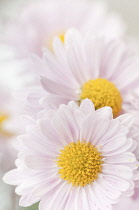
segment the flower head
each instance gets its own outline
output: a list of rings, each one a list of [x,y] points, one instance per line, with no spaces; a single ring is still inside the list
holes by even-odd
[[[18,55],[25,56],[30,55],[31,53],[35,54],[42,55],[42,49],[45,47],[52,49],[52,43],[55,36],[58,36],[63,43],[65,40],[65,34],[66,30],[72,27],[76,28],[81,31],[84,35],[90,31],[95,35],[103,35],[109,39],[119,37],[123,34],[124,30],[124,24],[117,15],[113,14],[108,15],[107,10],[105,5],[101,3],[93,3],[77,1],[75,0],[74,3],[59,1],[44,2],[38,3],[25,7],[25,11],[18,17],[18,21],[13,25],[12,25],[10,30],[8,30],[8,38],[11,44],[16,48]]]
[[[40,117],[34,125],[29,126],[26,134],[20,137],[19,152],[18,160],[16,162],[17,168],[6,174],[3,180],[9,184],[18,185],[15,192],[21,196],[20,205],[25,206],[29,206],[36,202],[40,201],[39,209],[51,209],[55,210],[72,209],[93,209],[98,210],[111,209],[111,205],[118,202],[119,197],[127,195],[128,196],[133,195],[133,190],[136,171],[138,167],[138,163],[134,154],[136,143],[133,139],[129,137],[129,132],[132,127],[132,116],[127,114],[119,118],[113,119],[112,111],[110,107],[101,108],[95,111],[93,104],[90,100],[86,99],[78,106],[75,102],[71,102],[67,105],[61,105],[58,110],[47,110],[40,113]]]
[[[48,106],[54,108],[58,108],[60,104],[67,104],[70,100],[75,101],[79,105],[83,99],[89,98],[94,104],[96,110],[106,106],[111,106],[115,118],[122,113],[128,112],[125,106],[130,98],[128,96],[130,91],[132,91],[139,87],[138,79],[139,81],[139,63],[136,55],[129,50],[125,45],[125,44],[119,41],[107,41],[103,38],[95,38],[91,36],[84,37],[75,30],[69,30],[65,35],[65,41],[64,46],[58,38],[55,39],[53,45],[54,52],[51,52],[45,48],[43,59],[35,57],[32,61],[31,66],[28,64],[29,68],[37,72],[40,77],[41,74],[41,79],[40,79],[43,90],[38,84],[39,91],[36,91],[36,96],[37,100],[31,100],[33,101],[32,105],[36,107],[41,106],[38,104],[39,96],[45,98],[40,102],[43,107]],[[35,98],[35,94],[29,94],[29,98]]]

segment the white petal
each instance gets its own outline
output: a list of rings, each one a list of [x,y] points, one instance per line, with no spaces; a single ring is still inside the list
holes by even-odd
[[[66,65],[64,65],[64,62],[59,62],[54,53],[50,52],[50,50],[46,48],[45,47],[45,51],[43,55],[43,56],[45,63],[45,68],[41,75],[43,75],[53,80],[54,81],[59,83],[65,85],[65,87],[72,87],[77,88],[79,86],[76,80],[76,79],[72,73],[69,66],[67,62],[66,61]],[[64,53],[61,59],[63,58],[63,56],[65,57]],[[64,72],[63,70],[64,68]]]
[[[72,141],[76,141],[79,137],[79,128],[75,119],[74,112],[67,106],[63,105],[62,104],[59,108],[58,112],[57,112],[62,121],[63,121],[64,127],[66,127],[67,131],[69,134],[69,144]]]
[[[108,163],[114,164],[121,163],[121,164],[124,163],[122,164],[128,163],[132,163],[136,162],[136,158],[134,154],[129,152],[124,152],[126,153],[119,154],[114,156],[108,157],[104,160]]]
[[[89,58],[91,59],[87,59],[88,63],[88,69],[87,69],[90,75],[90,78],[88,79],[95,79],[101,77],[101,72],[100,72],[102,56],[104,45],[104,41],[103,39],[99,39],[92,37],[88,37],[88,40],[87,38],[85,45],[86,43],[86,47],[85,47],[87,58]],[[93,56],[90,58],[91,54]]]
[[[102,171],[104,174],[108,174],[112,175],[117,176],[124,179],[131,179],[133,175],[133,174],[132,170],[128,167],[124,165],[117,165],[103,164]]]
[[[116,150],[127,143],[125,142],[128,141],[126,137],[122,136],[118,135],[120,136],[115,136],[109,140],[106,144],[101,147],[101,152],[106,155],[107,155],[107,153],[111,152],[112,154],[112,151]]]
[[[56,166],[55,162],[53,161],[55,160],[49,160],[46,158],[41,157],[37,156],[33,156],[33,155],[31,156],[26,156],[24,160],[24,161],[27,166],[28,167],[34,170],[51,170],[51,168],[55,168]]]
[[[48,158],[53,158],[55,157],[55,153],[51,151],[54,151],[51,149],[52,150],[48,152],[47,153],[46,155],[46,147],[47,149],[51,147],[50,146],[46,141],[44,145],[43,139],[42,141],[36,141],[36,139],[32,139],[34,140],[34,144],[32,140],[28,140],[33,138],[32,137],[31,135],[24,135],[26,136],[22,136],[22,142],[28,149],[33,151],[36,155],[42,155]]]
[[[80,106],[80,110],[85,114],[90,114],[95,112],[94,104],[93,104],[91,100],[87,99],[86,99],[84,100],[83,100]]]
[[[80,141],[84,141],[88,142],[92,140],[92,133],[94,132],[95,126],[95,118],[94,114],[90,114],[83,122],[80,129],[80,138],[79,136]]]
[[[74,110],[78,109],[78,106],[76,102],[72,101],[71,100],[68,104],[68,105],[72,111],[76,111]]]
[[[71,185],[70,185],[65,182],[64,182],[59,186],[60,187],[56,189],[58,190],[53,191],[53,196],[52,196],[50,201],[51,202],[47,203],[47,209],[51,209],[55,210],[59,209],[60,205],[61,205],[62,201],[64,198],[66,194],[66,191],[68,194],[70,189],[71,191]],[[60,208],[60,210],[64,209],[62,208]],[[41,207],[41,204],[40,205]]]
[[[121,124],[126,125],[124,126],[128,126],[128,128],[131,128],[132,124],[133,126],[134,119],[133,115],[129,114],[124,114],[116,118],[119,120],[120,120]]]
[[[56,132],[49,119],[43,119],[39,121],[40,126],[41,130],[44,135],[44,137],[43,138],[47,147],[47,145],[53,147],[53,151],[57,152],[55,151],[58,151],[54,148],[57,148],[57,150],[60,146],[60,149],[63,145],[62,142],[60,138]]]
[[[95,123],[94,127],[95,125],[94,132],[92,134],[91,140],[92,144],[96,146],[97,147],[102,146],[103,142],[102,144],[101,138],[102,140],[104,135],[105,137],[107,134],[107,130],[109,129],[110,125],[110,120],[106,118],[103,118],[100,120],[101,119],[97,119],[93,122]]]
[[[76,100],[77,96],[75,93],[75,90],[71,88],[65,86],[57,83],[53,81],[48,79],[48,78],[42,76],[40,80],[41,83],[43,88],[49,93],[59,95],[59,96],[61,95],[66,97],[70,97],[71,99],[72,100]]]
[[[106,106],[106,107],[101,108],[97,110],[96,109],[96,114],[98,118],[105,118],[103,117],[108,118],[111,119],[109,120],[113,119],[113,115],[111,107]]]
[[[123,126],[121,126],[119,121],[115,119],[116,120],[112,120],[110,123],[109,128],[108,128],[106,133],[105,134],[101,139],[99,143],[101,144],[100,146],[104,145],[105,144],[110,141],[110,140],[112,137],[117,135],[117,139],[118,137],[118,135],[122,137],[123,135],[123,137],[128,134],[129,131],[127,127]]]
[[[58,185],[61,183],[61,179],[60,181],[59,176],[58,178],[56,177],[54,178],[53,176],[52,178],[50,177],[48,181],[46,179],[44,182],[40,183],[36,186],[35,186],[31,192],[28,197],[28,201],[31,203],[35,203],[36,200],[38,200],[38,201],[42,199],[42,197],[48,194],[53,190],[59,189],[57,188],[61,185]],[[49,187],[51,184],[51,188]]]
[[[86,58],[85,52],[84,51],[83,44],[81,40],[81,36],[78,32],[74,30],[75,31],[70,30],[70,31],[66,33],[65,38],[65,44],[67,55],[67,57],[68,63],[72,72],[72,73],[80,85],[84,84],[84,82],[89,80],[90,78],[89,72],[84,70],[87,69],[88,64]],[[73,35],[74,33],[74,37]]]
[[[119,90],[124,91],[126,90],[127,92],[128,88],[128,87],[132,88],[132,83],[136,85],[137,82],[139,78],[139,74],[137,70],[136,69],[137,68],[133,61],[132,60],[132,65],[131,63],[129,67],[128,65],[125,69],[122,69],[122,70],[119,77],[117,78],[115,82],[116,82],[116,84],[119,89]],[[133,74],[132,69],[135,69],[135,70]]]
[[[102,210],[106,210],[111,209],[110,201],[109,198],[107,198],[105,194],[101,193],[100,188],[99,190],[99,186],[97,182],[94,182],[91,187],[92,189],[92,193],[94,194],[95,198],[95,202],[98,209]]]
[[[64,119],[63,121],[59,115],[58,117],[58,112],[53,119],[52,121],[53,127],[54,127],[57,134],[59,138],[63,144],[63,146],[65,146],[71,142],[73,142],[78,139],[72,139],[75,138],[76,135],[78,135],[78,128],[77,126],[73,128],[76,130],[73,130],[73,135],[72,132],[73,125],[72,127],[72,122],[68,121],[68,119],[66,119],[67,121],[67,125],[69,122],[69,125],[65,126],[66,122],[64,122]]]
[[[78,202],[78,209],[82,209],[86,210],[90,209],[88,198],[87,192],[86,192],[85,188],[81,187],[80,190],[80,192],[78,194],[79,201]]]
[[[102,188],[104,187],[108,188],[107,187],[112,190],[111,195],[112,195],[114,199],[118,196],[118,193],[120,196],[119,192],[123,191],[127,191],[129,187],[130,183],[129,185],[129,182],[123,179],[116,176],[110,175],[103,175],[103,180],[101,182]],[[117,191],[117,196],[116,194]],[[115,190],[115,194],[114,192]]]
[[[55,95],[48,95],[50,96],[46,96],[45,99],[44,97],[42,103],[43,107],[46,107],[47,104],[49,104],[53,107],[56,108],[54,107],[58,108],[60,104],[69,104],[67,103],[71,100],[70,96],[69,98],[65,96]]]
[[[83,122],[86,116],[81,110],[78,109],[74,111],[74,113],[75,119],[79,128],[81,128]]]
[[[130,151],[131,146],[132,148],[133,140],[131,139],[127,139],[126,142],[126,144],[122,145],[124,146],[118,147],[120,148],[116,150],[111,152],[106,151],[106,156],[112,156],[116,155],[121,154],[127,151]],[[105,155],[105,151],[103,151],[104,153]],[[123,138],[122,136],[121,138]]]
[[[24,195],[20,198],[19,203],[20,206],[27,207],[31,205],[32,205],[32,204],[28,202],[28,194],[26,195]]]
[[[5,183],[12,185],[16,185],[20,184],[21,180],[22,182],[22,177],[20,177],[20,175],[17,169],[14,169],[10,171],[4,175],[3,180]]]

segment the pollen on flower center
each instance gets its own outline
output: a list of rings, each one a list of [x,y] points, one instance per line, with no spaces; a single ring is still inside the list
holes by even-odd
[[[102,158],[101,153],[98,151],[99,150],[89,143],[82,142],[78,141],[77,143],[71,143],[64,147],[64,149],[60,151],[60,153],[57,159],[58,159],[57,164],[59,168],[58,174],[59,173],[61,178],[67,181],[73,185],[78,187],[79,186],[81,187],[91,183],[98,178],[98,174],[101,173],[102,165]]]
[[[90,80],[84,84],[82,90],[80,98],[83,99],[89,98],[94,104],[96,110],[103,107],[108,106],[110,106],[113,110],[113,114],[115,118],[119,113],[121,111],[122,105],[122,99],[121,95],[119,91],[114,84],[105,79],[99,78],[98,79],[92,80]]]

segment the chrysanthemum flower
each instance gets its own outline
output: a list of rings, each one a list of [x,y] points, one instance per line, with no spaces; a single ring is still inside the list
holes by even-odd
[[[42,103],[44,107],[48,105],[56,109],[61,104],[67,104],[70,100],[76,101],[78,105],[83,99],[88,98],[94,103],[95,109],[98,109],[105,106],[109,106],[113,109],[114,118],[125,112],[125,106],[127,104],[129,92],[134,90],[139,87],[138,79],[139,81],[139,62],[135,54],[129,51],[124,44],[118,41],[111,41],[109,42],[102,38],[82,37],[76,30],[69,30],[65,35],[65,41],[64,46],[58,37],[55,39],[53,45],[54,52],[45,49],[43,59],[35,57],[30,66],[30,62],[28,68],[32,69],[42,75],[41,80],[41,84],[44,90],[41,90],[41,86],[38,85],[38,88],[35,96],[35,88],[34,90],[34,94],[29,94],[28,97],[33,106],[37,107],[39,96],[44,98],[41,103]],[[126,112],[128,112],[127,108]]]
[[[133,152],[136,146],[136,142],[128,136],[133,122],[132,116],[127,114],[113,120],[112,112],[110,107],[101,108],[96,111],[91,101],[87,99],[81,103],[80,108],[75,102],[71,102],[67,105],[61,105],[58,110],[44,110],[37,122],[33,125],[29,126],[26,134],[20,137],[19,152],[18,160],[16,162],[17,168],[6,174],[4,178],[4,182],[14,185],[19,185],[16,189],[16,193],[22,196],[20,202],[20,206],[29,206],[36,202],[40,201],[39,210],[54,209],[52,210],[88,209],[103,210],[108,209],[112,209],[112,204],[117,203],[121,196],[128,196],[132,195],[134,186],[133,181],[136,177],[136,170],[138,166],[135,156]]]
[[[27,56],[32,53],[42,55],[42,48],[47,47],[52,48],[52,43],[55,36],[59,36],[63,43],[64,41],[64,34],[68,28],[73,27],[78,29],[85,35],[89,30],[95,35],[103,35],[109,39],[110,38],[120,37],[123,33],[125,28],[123,23],[120,19],[116,14],[107,14],[107,9],[105,5],[101,3],[95,3],[76,1],[72,2],[57,1],[51,1],[47,2],[43,1],[39,3],[28,5],[24,8],[24,12],[20,15],[18,15],[18,19],[16,23],[12,25],[8,31],[8,38],[10,42],[17,50],[17,54],[23,56]]]

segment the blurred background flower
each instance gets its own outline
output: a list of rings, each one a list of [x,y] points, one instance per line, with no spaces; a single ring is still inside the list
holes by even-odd
[[[138,21],[139,15],[138,11],[139,5],[139,1],[137,0],[130,1],[126,0],[119,0],[115,1],[109,0],[97,0],[96,1],[100,2],[104,2],[107,3],[108,7],[113,11],[118,12],[123,19],[126,23],[128,27],[127,33],[136,37],[137,39],[139,36],[139,32]],[[19,10],[29,2],[36,2],[40,0],[0,0],[0,22],[7,21],[9,18],[14,17],[17,15],[17,11]],[[94,1],[96,0],[88,0],[89,1]],[[56,1],[57,3],[57,0]]]

